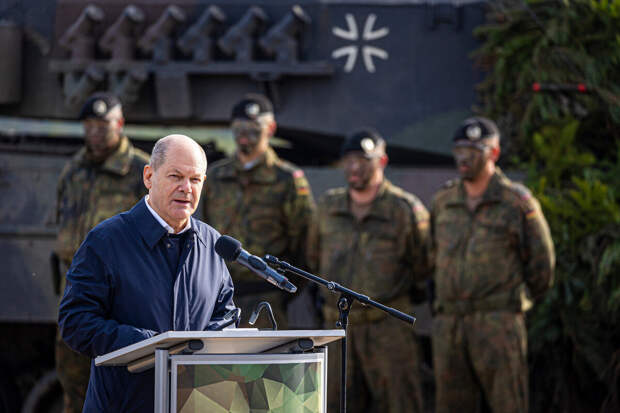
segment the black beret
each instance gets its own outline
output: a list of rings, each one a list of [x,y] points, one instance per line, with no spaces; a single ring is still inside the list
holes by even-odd
[[[467,145],[469,144],[476,145],[482,140],[495,137],[499,138],[500,134],[499,129],[493,121],[487,118],[481,117],[474,117],[464,120],[455,132],[453,136],[453,142],[461,141],[465,141],[460,143]]]
[[[341,148],[341,157],[350,152],[357,151],[361,152],[368,158],[372,158],[379,157],[385,154],[385,141],[376,130],[370,128],[366,128],[353,133],[346,138]]]
[[[109,93],[99,92],[101,93],[96,93],[90,96],[84,104],[79,115],[79,120],[83,120],[89,118],[97,118],[102,119],[114,108],[121,105],[120,100],[114,95]]]
[[[270,113],[273,113],[273,107],[268,98],[263,95],[257,94],[246,94],[244,98],[233,106],[231,115],[231,119],[235,119],[256,120],[259,116]]]

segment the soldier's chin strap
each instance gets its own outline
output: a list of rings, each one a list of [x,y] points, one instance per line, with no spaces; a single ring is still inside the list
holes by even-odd
[[[380,309],[388,314],[409,324],[413,327],[416,321],[416,318],[393,308],[384,305],[371,299],[367,296],[347,288],[333,281],[329,281],[300,269],[271,255],[265,255],[264,260],[270,264],[285,272],[293,273],[322,286],[326,287],[331,292],[336,293],[340,293],[340,297],[338,301],[339,318],[336,323],[336,327],[341,328],[345,331],[345,335],[341,342],[341,376],[340,413],[346,413],[346,379],[347,357],[347,344],[346,329],[348,325],[348,316],[354,302],[358,301],[363,305],[368,305]]]

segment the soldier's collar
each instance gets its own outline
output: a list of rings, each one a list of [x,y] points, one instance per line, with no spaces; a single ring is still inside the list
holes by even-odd
[[[502,181],[506,179],[505,175],[500,168],[496,165],[495,172],[489,182],[487,189],[483,195],[483,201],[497,201],[501,200],[502,190]]]
[[[273,167],[279,159],[277,155],[270,146],[267,150],[250,169],[245,169],[237,157],[235,157],[232,168],[222,175],[223,177],[246,176],[250,182],[261,183],[271,183],[275,182],[277,177],[275,169]]]
[[[501,182],[506,177],[497,165],[495,171],[490,180],[486,190],[482,195],[481,204],[489,202],[496,202],[501,200],[502,187]],[[467,196],[464,185],[463,180],[459,178],[458,190],[448,202],[450,204],[465,204]]]
[[[100,169],[123,176],[129,172],[131,165],[131,161],[133,154],[133,147],[126,136],[122,136],[118,148],[100,165]],[[86,148],[82,147],[78,153],[77,156],[80,162],[86,164],[93,164],[88,159],[86,155]]]
[[[391,215],[391,206],[385,202],[386,198],[386,192],[392,185],[390,181],[385,178],[379,187],[379,188],[376,196],[372,203],[368,216],[371,216],[386,220],[389,220]]]
[[[387,190],[392,184],[385,177],[383,181],[380,185],[376,196],[372,201],[368,216],[378,217],[382,219],[389,219],[390,215],[390,207],[383,202],[385,199],[385,194]],[[350,214],[350,204],[351,200],[347,187],[346,192],[346,197],[343,197],[331,207],[331,213],[338,214]]]
[[[122,136],[119,146],[113,154],[105,160],[102,166],[104,170],[122,175],[126,175],[129,171],[131,166],[131,160],[133,153],[133,148],[130,144],[129,140],[126,136]]]

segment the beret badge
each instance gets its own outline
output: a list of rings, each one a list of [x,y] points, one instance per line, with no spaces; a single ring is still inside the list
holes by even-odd
[[[260,112],[260,108],[258,104],[256,103],[250,103],[245,106],[245,111],[247,116],[251,118],[253,118],[257,117]]]
[[[471,140],[477,140],[481,138],[482,133],[481,128],[477,125],[471,125],[467,127],[466,132],[465,132],[467,137]]]
[[[107,110],[107,106],[105,102],[103,100],[99,99],[94,102],[92,107],[94,113],[100,116],[104,114]]]

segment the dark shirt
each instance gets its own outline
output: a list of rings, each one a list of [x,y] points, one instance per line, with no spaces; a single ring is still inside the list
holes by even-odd
[[[75,350],[93,358],[170,330],[183,331],[198,331],[206,329],[233,308],[233,284],[224,262],[215,252],[213,247],[220,234],[207,224],[192,218],[191,229],[178,240],[179,262],[175,271],[171,271],[170,260],[165,243],[169,238],[166,231],[149,212],[143,198],[129,211],[115,216],[101,223],[90,232],[76,254],[67,275],[67,284],[59,311],[59,322],[62,338]],[[83,412],[152,412],[154,408],[154,377],[152,369],[143,373],[130,374],[125,367],[97,367],[93,366]]]

